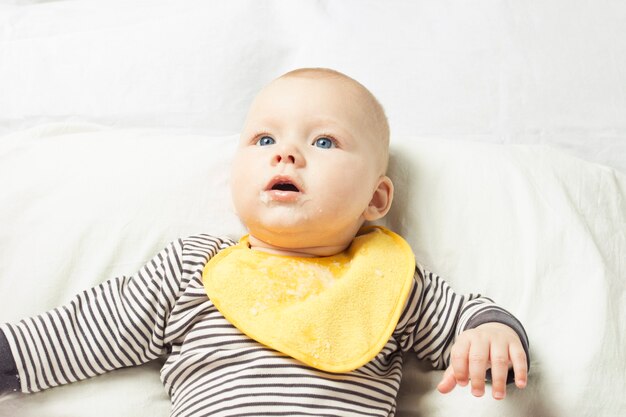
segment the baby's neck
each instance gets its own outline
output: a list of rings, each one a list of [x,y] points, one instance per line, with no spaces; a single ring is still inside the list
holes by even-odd
[[[259,251],[283,256],[304,257],[319,257],[335,255],[345,250],[350,245],[326,246],[307,247],[299,248],[287,248],[273,245],[257,238],[250,234],[248,241],[251,249]]]

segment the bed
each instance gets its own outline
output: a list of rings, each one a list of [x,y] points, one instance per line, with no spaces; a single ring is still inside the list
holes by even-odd
[[[228,189],[229,165],[248,104],[261,86],[290,69],[308,66],[334,67],[368,86],[384,105],[392,130],[390,174],[397,188],[393,207],[382,223],[406,237],[421,263],[447,279],[459,293],[484,292],[516,315],[524,323],[530,339],[532,360],[528,388],[520,391],[511,386],[504,401],[475,397],[460,387],[445,397],[434,389],[442,374],[407,355],[397,415],[401,417],[436,416],[626,416],[626,200],[626,6],[618,2],[475,2],[277,1],[82,1],[17,1],[0,3],[0,321],[15,321],[67,302],[72,295],[114,276],[131,274],[171,240],[201,232],[238,238],[245,232],[232,210]],[[159,379],[159,361],[31,395],[10,394],[0,397],[0,416],[167,416],[170,403]]]

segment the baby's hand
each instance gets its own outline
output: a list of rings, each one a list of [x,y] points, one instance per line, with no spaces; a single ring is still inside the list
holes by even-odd
[[[465,386],[471,381],[472,394],[477,397],[481,397],[485,391],[485,378],[486,370],[491,366],[492,386],[492,397],[498,400],[505,398],[506,382],[509,368],[512,364],[515,377],[515,383],[518,388],[525,388],[527,380],[527,361],[525,352],[521,342],[515,331],[508,326],[496,322],[487,323],[461,333],[452,347],[450,364],[437,388],[442,393],[450,393],[456,385]]]

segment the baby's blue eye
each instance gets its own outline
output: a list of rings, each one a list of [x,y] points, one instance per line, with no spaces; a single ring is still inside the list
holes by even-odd
[[[258,140],[256,143],[258,146],[263,146],[270,145],[275,143],[275,141],[272,137],[266,136],[264,136],[259,139]]]
[[[333,147],[334,147],[334,145],[333,141],[329,138],[325,137],[322,137],[315,140],[314,145],[320,148],[329,149]]]

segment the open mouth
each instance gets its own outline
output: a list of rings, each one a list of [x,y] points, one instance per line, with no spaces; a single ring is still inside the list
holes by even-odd
[[[271,190],[287,191],[294,192],[300,192],[299,188],[297,186],[290,182],[280,182],[273,185],[272,184]]]
[[[304,189],[301,184],[291,177],[286,175],[278,175],[271,179],[265,188],[265,190],[261,192],[261,199],[265,204],[269,204],[270,202],[285,203],[292,203],[304,200],[306,197]]]
[[[268,191],[287,192],[292,192],[299,193],[303,191],[301,185],[295,180],[289,176],[283,175],[273,177],[264,190]]]

